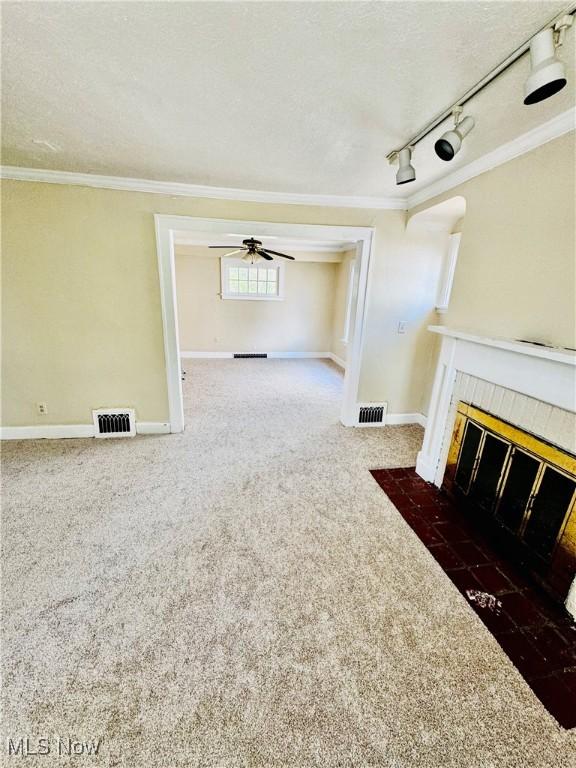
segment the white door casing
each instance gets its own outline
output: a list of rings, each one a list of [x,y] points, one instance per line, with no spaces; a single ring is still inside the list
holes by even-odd
[[[155,214],[155,223],[162,315],[169,412],[170,432],[181,432],[184,428],[184,419],[174,262],[174,232],[212,232],[215,236],[233,232],[252,236],[255,232],[262,236],[327,240],[352,241],[357,242],[357,292],[347,356],[341,414],[341,422],[346,426],[354,426],[357,421],[357,404],[366,312],[366,301],[369,284],[370,262],[374,239],[374,229],[369,227],[334,226],[211,219]]]

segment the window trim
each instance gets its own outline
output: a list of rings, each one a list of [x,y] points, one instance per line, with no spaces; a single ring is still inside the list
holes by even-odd
[[[221,257],[220,261],[221,283],[221,299],[226,300],[255,301],[281,301],[285,299],[284,290],[284,280],[285,264],[279,261],[274,261],[272,265],[265,261],[266,268],[272,266],[277,269],[278,279],[278,295],[262,294],[236,294],[229,292],[227,275],[229,267],[248,267],[252,266],[241,259],[230,257]],[[258,262],[257,266],[264,267],[264,263]]]

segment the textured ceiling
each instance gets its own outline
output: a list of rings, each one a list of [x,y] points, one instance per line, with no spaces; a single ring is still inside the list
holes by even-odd
[[[2,3],[3,164],[273,191],[342,195],[405,196],[564,111],[574,104],[574,28],[570,31],[561,57],[571,64],[569,86],[545,103],[525,108],[522,91],[529,64],[526,56],[466,106],[478,122],[457,158],[448,165],[433,154],[433,136],[418,145],[414,161],[418,171],[418,182],[397,189],[385,156],[459,96],[568,3],[563,2],[416,2],[233,2],[92,2]]]

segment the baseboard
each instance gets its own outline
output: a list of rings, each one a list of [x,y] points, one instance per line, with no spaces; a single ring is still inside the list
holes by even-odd
[[[77,424],[75,425],[43,425],[6,427],[0,427],[0,440],[23,440],[46,439],[87,438],[93,438],[95,434],[94,424]],[[163,434],[170,433],[170,424],[162,422],[136,422],[136,434]]]
[[[427,417],[420,413],[399,413],[397,414],[387,414],[386,419],[386,425],[418,424],[423,427],[426,426]]]
[[[30,426],[0,427],[0,440],[6,440],[50,439],[75,438],[89,438],[94,437],[94,424],[77,424],[75,425],[38,425]]]
[[[328,354],[329,358],[336,364],[343,369],[346,369],[346,361],[341,358],[335,354],[331,352],[329,353]]]
[[[330,357],[330,352],[267,352],[269,358],[288,359],[315,359],[319,358],[326,359]]]
[[[170,434],[170,423],[164,422],[136,422],[136,434]]]
[[[267,354],[267,358],[286,359],[299,359],[328,358],[333,359],[331,353],[327,352],[287,352],[262,350],[250,351],[245,354]],[[184,359],[224,359],[233,358],[234,354],[238,353],[231,352],[193,351],[181,351],[180,356]]]
[[[232,358],[234,353],[230,352],[221,352],[199,351],[180,351],[180,358],[196,358],[200,359],[221,358]]]

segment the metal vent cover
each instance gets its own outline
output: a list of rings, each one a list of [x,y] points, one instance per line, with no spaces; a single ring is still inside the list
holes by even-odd
[[[387,403],[365,403],[359,404],[358,417],[358,426],[384,426],[386,421]]]
[[[233,357],[236,358],[266,358],[268,357],[267,353],[234,353]]]
[[[101,438],[120,437],[131,437],[136,434],[135,413],[133,409],[125,408],[115,408],[113,409],[103,409],[93,410],[93,418],[95,430],[95,437]]]

